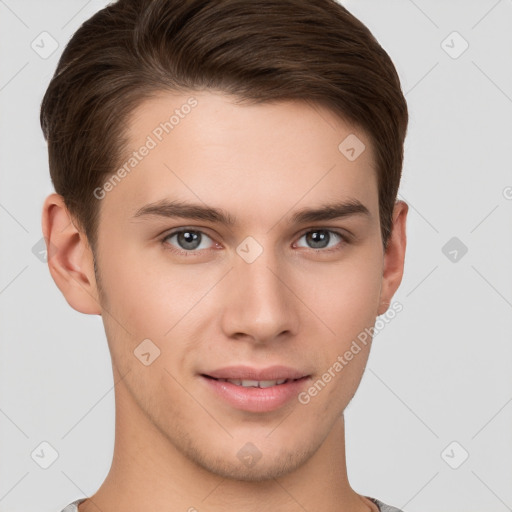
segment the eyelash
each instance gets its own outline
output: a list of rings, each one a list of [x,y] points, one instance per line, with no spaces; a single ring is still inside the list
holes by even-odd
[[[207,233],[199,229],[182,227],[167,233],[160,238],[160,240],[165,249],[179,255],[189,256],[192,255],[199,255],[205,251],[211,250],[213,249],[189,250],[180,250],[166,242],[170,238],[175,235],[183,232],[190,231],[203,235],[215,242]],[[317,253],[326,253],[328,254],[342,250],[344,246],[350,244],[351,240],[349,236],[336,230],[319,227],[305,231],[299,236],[299,240],[306,235],[318,231],[323,231],[339,236],[341,240],[335,248],[324,249],[306,248],[310,251]]]

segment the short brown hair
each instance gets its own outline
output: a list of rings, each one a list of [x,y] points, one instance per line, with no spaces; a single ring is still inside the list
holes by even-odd
[[[188,92],[209,89],[220,91],[250,102],[266,102],[291,99],[310,101],[326,106],[342,118],[363,129],[370,137],[376,161],[382,241],[385,248],[391,231],[393,210],[402,173],[404,140],[407,131],[408,111],[397,72],[390,58],[365,25],[334,0],[118,0],[98,12],[82,24],[66,46],[42,102],[40,116],[41,125],[48,144],[50,172],[55,191],[62,195],[69,210],[87,236],[93,251],[96,244],[99,202],[93,193],[119,166],[126,146],[126,125],[130,114],[143,100],[160,91]]]

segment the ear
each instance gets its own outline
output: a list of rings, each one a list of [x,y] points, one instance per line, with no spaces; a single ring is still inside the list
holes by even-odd
[[[68,303],[73,309],[86,314],[102,314],[94,271],[94,263],[93,254],[88,242],[86,235],[77,229],[61,195],[54,193],[47,197],[44,203],[42,215],[42,229],[47,248],[47,261],[52,277]]]
[[[381,290],[380,303],[377,315],[381,315],[385,313],[389,307],[392,298],[401,283],[403,275],[406,246],[406,219],[408,211],[408,205],[403,201],[396,201],[393,213],[392,230],[384,256],[383,277]]]

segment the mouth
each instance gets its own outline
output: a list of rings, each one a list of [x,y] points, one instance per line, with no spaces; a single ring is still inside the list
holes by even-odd
[[[311,380],[311,375],[298,370],[282,366],[276,366],[263,369],[257,369],[245,366],[236,366],[198,374],[206,387],[208,393],[223,404],[239,410],[260,413],[274,411],[297,399],[300,392],[304,390],[307,382]]]
[[[307,378],[307,376],[302,377],[295,379],[290,379],[286,378],[273,380],[259,380],[261,381],[254,380],[234,379],[218,378],[218,379],[202,373],[202,376],[211,379],[215,380],[219,382],[227,382],[234,385],[243,387],[247,388],[251,387],[260,388],[267,388],[301,380]]]

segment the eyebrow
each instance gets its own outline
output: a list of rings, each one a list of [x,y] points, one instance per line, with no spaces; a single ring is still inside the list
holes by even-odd
[[[201,220],[231,226],[236,225],[236,218],[220,209],[199,204],[188,203],[183,201],[163,199],[162,200],[152,203],[146,205],[137,210],[133,218],[157,216],[167,218],[184,218],[194,220]],[[357,215],[361,215],[371,218],[371,214],[367,207],[362,204],[358,199],[351,199],[350,200],[324,204],[318,207],[310,208],[304,208],[294,213],[289,222],[292,223],[301,224],[312,222],[332,220]]]

